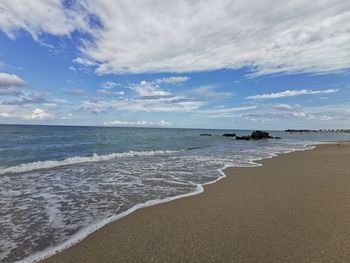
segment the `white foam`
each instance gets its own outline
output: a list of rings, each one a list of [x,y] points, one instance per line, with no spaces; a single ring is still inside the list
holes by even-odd
[[[106,219],[88,227],[85,229],[75,234],[68,240],[59,245],[52,248],[49,248],[43,251],[36,253],[16,262],[17,263],[33,263],[38,262],[44,259],[54,255],[70,247],[79,242],[97,230],[108,224],[124,217],[139,209],[152,206],[163,203],[169,202],[178,199],[191,196],[196,195],[204,191],[202,185],[197,184],[195,190],[189,193],[175,196],[162,199],[158,199],[146,201],[146,202],[135,205],[126,211],[119,214]]]
[[[261,163],[257,163],[257,161],[260,161],[264,159],[269,159],[277,156],[280,154],[285,154],[300,151],[304,151],[311,150],[316,148],[315,144],[325,144],[322,142],[312,142],[314,143],[309,142],[311,143],[306,143],[300,146],[304,147],[302,148],[297,148],[285,149],[284,151],[276,153],[270,153],[268,157],[260,158],[261,157],[257,158],[258,157],[248,159],[246,162],[249,166],[244,166],[244,168],[257,167],[258,167],[263,165]],[[217,179],[202,184],[202,186],[213,184],[221,180],[222,179],[227,177],[227,176],[224,171],[228,168],[233,167],[242,167],[240,166],[234,166],[231,164],[227,164],[222,168],[216,170],[222,175],[217,178]]]
[[[30,163],[26,163],[15,166],[4,168],[0,170],[0,174],[17,173],[28,172],[36,170],[53,168],[63,166],[90,162],[105,161],[110,160],[116,158],[128,157],[143,156],[147,156],[169,154],[174,153],[179,151],[168,150],[162,151],[164,150],[156,150],[154,151],[132,151],[120,153],[115,153],[100,155],[95,154],[91,156],[82,157],[78,156],[69,158],[62,160],[57,160],[39,161]]]
[[[191,196],[196,195],[204,191],[203,186],[206,185],[212,184],[226,177],[224,170],[229,167],[235,166],[231,163],[228,163],[223,168],[216,170],[222,175],[212,181],[201,184],[197,184],[193,183],[196,188],[195,190],[189,193],[179,195],[172,197],[161,199],[150,200],[143,203],[137,204],[125,211],[121,213],[114,216],[110,217],[91,225],[75,234],[66,241],[56,246],[47,248],[43,251],[33,254],[17,262],[20,263],[31,263],[38,262],[44,259],[54,255],[70,247],[79,242],[89,235],[107,224],[122,218],[126,216],[139,209],[171,201],[182,198]],[[269,156],[261,158],[259,157],[254,157],[248,158],[245,163],[249,166],[243,166],[246,167],[252,167],[261,166],[262,164],[255,162],[264,159],[268,159],[283,153],[288,153],[298,151],[302,151],[309,150],[316,147],[311,145],[319,143],[311,143],[309,144],[300,145],[296,145],[301,147],[286,149],[270,149],[274,151],[267,154]],[[153,154],[147,154],[152,155],[166,153],[171,153],[175,151],[154,151]],[[126,156],[140,156],[131,154]],[[122,157],[119,154],[115,157],[110,158]],[[86,157],[78,157],[81,158],[88,158]]]

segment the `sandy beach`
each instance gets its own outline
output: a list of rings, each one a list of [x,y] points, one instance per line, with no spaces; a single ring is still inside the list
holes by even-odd
[[[204,193],[194,196],[147,208],[141,209],[122,219],[105,226],[74,246],[41,262],[50,263],[79,262],[208,262],[349,262],[350,253],[350,142],[318,145],[314,150],[286,154],[260,162],[264,166],[253,168],[229,168],[225,170],[227,178],[206,187]]]

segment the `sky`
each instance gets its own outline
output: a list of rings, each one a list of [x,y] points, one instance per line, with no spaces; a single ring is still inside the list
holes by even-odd
[[[234,129],[341,128],[350,128],[350,1],[338,0],[308,1],[306,5],[304,0],[282,1],[263,0],[253,3],[242,0],[178,0],[117,0],[0,0],[0,123],[145,127],[212,128]]]

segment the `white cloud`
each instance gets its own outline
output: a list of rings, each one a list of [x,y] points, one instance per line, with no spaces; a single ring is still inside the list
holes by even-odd
[[[70,35],[75,29],[88,30],[86,23],[85,16],[74,9],[70,8],[68,9],[63,7],[61,0],[1,0],[0,5],[0,29],[11,38],[15,37],[16,32],[20,29],[24,30],[30,33],[35,40],[42,34],[45,33],[56,35]]]
[[[113,90],[114,87],[119,86],[121,85],[119,84],[111,81],[107,81],[103,83],[101,83],[101,85],[102,89],[98,89],[96,92],[101,95],[112,95],[110,94],[122,96],[126,94],[124,93],[126,92],[122,91]]]
[[[0,85],[0,96],[19,96],[23,94],[22,91],[21,91],[16,87],[1,87]]]
[[[157,80],[153,81],[142,81],[136,84],[131,84],[130,89],[136,92],[137,96],[109,100],[107,99],[98,99],[87,101],[83,101],[80,108],[97,113],[105,112],[109,109],[129,111],[158,112],[201,112],[200,108],[209,102],[216,99],[227,98],[232,94],[228,92],[222,92],[216,91],[216,87],[211,87],[207,86],[198,88],[184,94],[177,94],[164,90],[157,84]],[[124,95],[123,91],[116,91],[112,89],[99,89],[96,93],[103,95],[113,94],[118,95]],[[252,109],[252,105],[248,107],[234,108],[230,108],[230,112],[248,109]]]
[[[205,103],[185,97],[177,96],[172,96],[170,97],[150,97],[128,99],[110,100],[83,101],[81,105],[82,109],[96,112],[100,112],[108,109],[121,110],[140,112],[190,112],[196,110]]]
[[[143,120],[133,121],[116,120],[114,121],[104,122],[104,125],[119,126],[172,126],[173,124],[169,122],[163,120],[155,121],[147,121]]]
[[[186,76],[173,76],[175,77],[161,78],[157,79],[155,82],[158,84],[163,84],[161,83],[170,84],[176,84],[188,81],[190,78]]]
[[[75,96],[82,96],[84,95],[84,91],[81,89],[71,89],[69,90],[65,90],[62,92],[66,95]]]
[[[203,99],[208,99],[212,100],[217,99],[222,99],[230,97],[232,94],[229,92],[225,92],[217,91],[217,88],[212,86],[204,86],[197,88],[190,91],[190,95],[191,95],[195,97]]]
[[[148,1],[139,1],[136,6],[128,1],[111,2],[106,0],[98,4],[87,0],[87,7],[100,17],[105,28],[95,34],[95,46],[89,45],[81,50],[94,59],[101,62],[97,69],[97,73],[144,72],[182,72],[211,70],[225,68],[239,68],[246,66],[254,68],[258,75],[263,74],[287,72],[318,72],[342,70],[349,67],[349,59],[350,50],[348,46],[350,17],[348,13],[349,4],[341,0],[335,1],[312,2],[307,5],[301,0],[288,3],[265,0],[253,5],[249,2],[237,0],[205,1],[190,2],[186,1],[161,1],[152,6]]]
[[[70,102],[69,101],[64,99],[55,98],[51,100],[54,102],[60,104],[70,104]]]
[[[0,87],[21,87],[26,85],[26,82],[16,75],[12,74],[4,73],[0,73]]]
[[[310,113],[299,104],[293,105],[281,104],[271,106],[269,105],[261,105],[258,111],[250,114],[243,115],[244,118],[249,119],[255,121],[271,121],[294,120],[311,120],[316,119],[314,115]]]
[[[264,94],[260,94],[246,97],[246,99],[264,100],[265,99],[276,99],[280,98],[297,96],[302,95],[311,95],[324,94],[335,93],[339,90],[335,89],[319,90],[318,90],[301,89],[303,90],[288,90],[281,92],[270,93]]]
[[[26,82],[16,75],[13,74],[3,73],[0,72],[0,96],[19,96],[23,94],[21,90],[22,87],[26,86]]]
[[[64,120],[72,119],[73,116],[74,115],[70,113],[65,116],[62,116],[61,119]]]
[[[96,63],[86,58],[83,58],[79,57],[77,58],[76,58],[72,61],[79,64],[80,64],[84,66],[92,66],[96,65]]]
[[[198,110],[195,112],[200,114],[200,115],[212,118],[230,118],[237,117],[237,113],[247,111],[255,110],[258,107],[254,106],[250,106],[234,107],[223,107],[219,106],[214,108],[201,110]]]
[[[164,90],[154,81],[140,81],[139,83],[130,85],[131,90],[135,91],[136,95],[131,94],[131,97],[125,98],[121,97],[118,99],[96,99],[88,101],[83,101],[80,108],[97,113],[104,112],[109,109],[127,111],[160,112],[190,112],[198,109],[207,102],[201,99],[197,95],[197,98],[189,97],[188,94],[183,95],[173,94],[172,92]],[[124,91],[117,91],[112,89],[101,89],[97,90],[97,93],[103,95],[113,94],[118,95],[124,95]]]
[[[282,110],[291,110],[293,109],[292,106],[291,106],[287,104],[280,104],[272,106],[273,109]]]
[[[91,42],[85,39],[82,45],[78,47],[83,64],[97,64],[96,72],[100,74],[111,73],[178,72],[186,72],[245,67],[251,68],[253,76],[275,73],[298,73],[302,72],[315,73],[337,72],[348,69],[350,64],[350,12],[350,1],[340,0],[308,1],[306,5],[304,0],[285,1],[263,0],[253,4],[249,1],[237,0],[197,1],[162,1],[150,2],[146,0],[133,1],[125,0],[114,1],[108,0],[93,1],[93,0],[78,1],[70,8],[63,8],[61,0],[1,0],[0,5],[0,29],[10,37],[14,37],[17,30],[22,29],[28,32],[35,38],[44,33],[56,35],[70,35],[75,29],[92,34]],[[88,26],[90,20],[88,14],[94,14],[102,26]]]
[[[43,120],[48,119],[53,117],[53,115],[49,113],[48,113],[43,110],[39,108],[35,109],[34,109],[32,113],[24,116],[24,119],[31,120]]]
[[[132,89],[136,92],[137,92],[139,96],[144,97],[155,97],[168,96],[172,95],[170,92],[166,91],[160,89],[159,85],[154,84],[150,82],[145,81],[141,81],[139,84],[134,85]]]
[[[12,116],[8,113],[0,113],[0,118],[9,118]]]
[[[102,82],[101,87],[104,89],[111,89],[118,85],[117,83],[111,81],[107,81],[103,83]]]
[[[284,123],[283,126],[279,126],[278,128],[283,129],[291,126],[303,128],[312,127],[317,127],[324,128],[323,124],[327,123],[328,127],[332,126],[336,128],[347,128],[347,124],[350,120],[350,105],[341,105],[343,104],[335,105],[311,106],[302,106],[298,104],[294,105],[282,104],[276,105],[260,105],[257,111],[247,114],[242,115],[242,117],[248,120],[266,122]]]
[[[223,108],[217,108],[207,111],[209,112],[217,114],[218,113],[229,113],[243,111],[255,109],[258,107],[254,106],[241,106],[243,107],[239,107]]]
[[[16,99],[9,101],[5,101],[1,104],[8,105],[17,105],[21,106],[31,104],[41,104],[48,103],[47,99],[46,99],[45,95],[47,95],[46,93],[38,92],[34,92],[25,97],[23,97],[20,99]]]
[[[332,117],[326,115],[322,115],[320,118],[320,120],[325,121],[329,121],[333,119]]]
[[[350,105],[336,104],[338,105],[328,105],[309,107],[305,107],[305,110],[311,114],[318,117],[321,120],[337,120],[341,121],[343,125],[349,123],[350,119]]]
[[[107,89],[98,89],[96,92],[101,95],[108,95],[112,94],[121,96],[125,94],[125,92],[123,91],[115,91]]]

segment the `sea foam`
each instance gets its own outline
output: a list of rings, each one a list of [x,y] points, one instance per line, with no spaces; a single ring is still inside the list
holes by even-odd
[[[158,155],[171,154],[179,151],[167,150],[156,150],[154,151],[131,151],[120,153],[114,153],[102,155],[94,154],[91,156],[80,156],[72,157],[61,160],[54,160],[40,161],[22,164],[1,169],[0,174],[16,173],[20,173],[43,169],[48,169],[63,166],[82,163],[95,162],[102,161],[106,161],[117,158],[129,157]]]
[[[140,208],[157,204],[200,193],[203,189],[203,185],[214,183],[225,177],[223,170],[228,167],[248,167],[259,166],[258,160],[269,158],[281,153],[310,149],[312,146],[280,140],[282,141],[242,143],[236,141],[209,147],[198,147],[188,150],[172,151],[132,151],[121,153],[75,157],[57,161],[41,161],[7,168],[1,172],[6,174],[24,172],[19,176],[0,176],[0,203],[6,216],[1,224],[9,231],[0,234],[0,239],[4,241],[0,246],[3,250],[0,255],[4,262],[14,262],[10,259],[15,256],[15,248],[25,252],[25,256],[17,259],[21,262],[36,262],[69,247],[104,225],[123,217]],[[49,237],[46,249],[40,250],[40,240]],[[22,240],[29,237],[32,243],[29,245]],[[15,231],[11,229],[16,219]],[[116,162],[114,158],[124,158]],[[9,205],[16,202],[16,206]],[[12,243],[11,247],[5,246]]]

